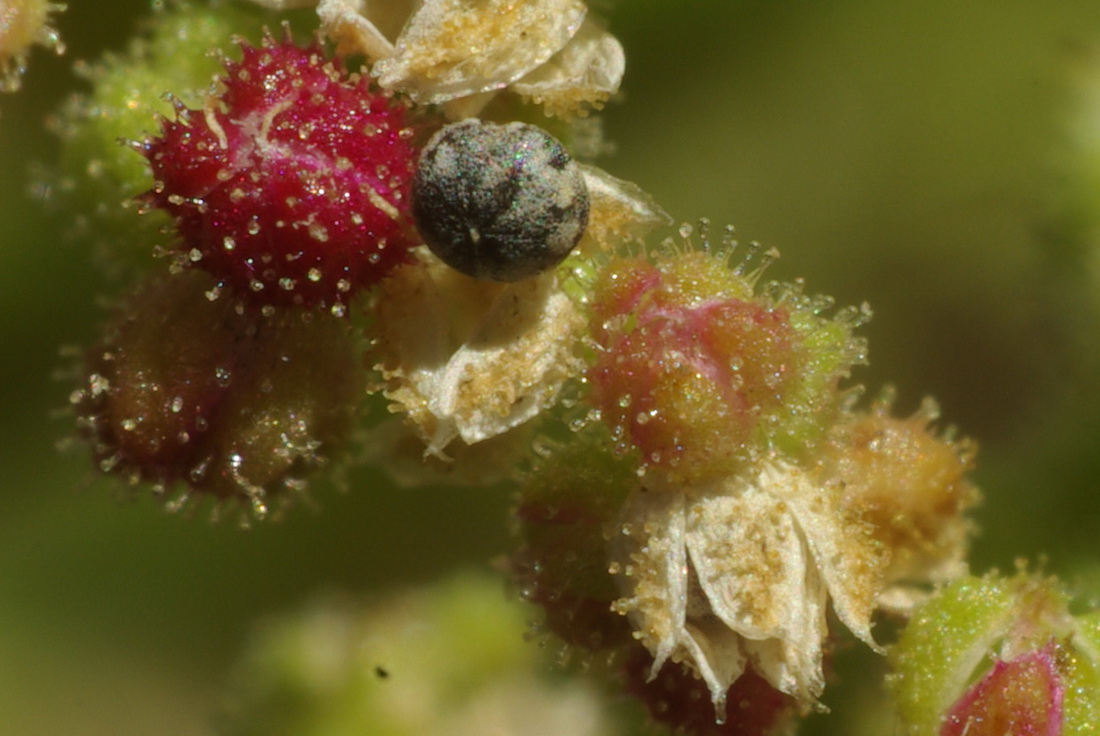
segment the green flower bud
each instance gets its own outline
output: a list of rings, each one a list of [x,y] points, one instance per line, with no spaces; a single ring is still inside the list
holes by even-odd
[[[893,667],[892,686],[896,696],[901,733],[916,736],[1002,736],[1007,733],[1046,736],[1091,733],[1100,719],[1100,653],[1096,613],[1077,617],[1070,615],[1067,594],[1055,580],[1021,572],[1010,579],[991,574],[983,578],[966,577],[950,584],[919,609],[889,656]]]
[[[246,4],[177,2],[153,15],[146,34],[133,40],[125,54],[108,54],[94,63],[78,66],[78,71],[93,86],[89,93],[73,95],[52,122],[62,141],[59,166],[46,190],[55,192],[67,214],[76,213],[76,235],[93,241],[108,267],[116,267],[121,263],[146,264],[152,252],[151,244],[164,240],[162,233],[171,223],[165,212],[153,210],[141,216],[133,199],[153,186],[152,178],[145,157],[124,143],[142,140],[160,129],[160,118],[174,115],[169,92],[182,103],[200,108],[222,63],[210,50],[229,46],[232,36],[259,37],[265,16]]]

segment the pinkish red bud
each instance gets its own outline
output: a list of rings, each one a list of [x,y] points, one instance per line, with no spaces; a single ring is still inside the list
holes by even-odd
[[[179,264],[201,268],[258,303],[331,307],[338,313],[354,291],[371,286],[407,257],[407,249],[417,241],[408,219],[408,191],[417,154],[406,108],[370,86],[368,78],[348,74],[337,61],[326,60],[319,45],[300,49],[289,40],[276,42],[268,36],[259,48],[242,42],[242,61],[227,62],[221,95],[195,111],[178,105],[177,120],[164,122],[162,134],[141,146],[151,165],[155,182],[147,200],[174,215],[181,236]]]
[[[592,334],[599,348],[589,372],[590,400],[612,432],[619,451],[638,450],[643,465],[661,469],[674,481],[693,481],[729,474],[760,453],[778,449],[798,454],[821,434],[842,396],[837,384],[853,363],[862,359],[862,341],[851,337],[852,320],[820,318],[821,303],[803,296],[795,287],[780,288],[768,295],[754,295],[754,279],[729,266],[725,257],[707,252],[675,252],[654,263],[646,258],[619,259],[605,267],[595,286],[592,302]]]
[[[1041,649],[1023,654],[1008,661],[998,660],[990,671],[964,694],[949,711],[940,732],[941,736],[1062,736],[1062,713],[1065,689],[1056,664],[1059,647],[1052,641]]]

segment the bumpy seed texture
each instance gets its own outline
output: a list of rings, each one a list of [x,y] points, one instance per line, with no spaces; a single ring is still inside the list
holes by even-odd
[[[424,241],[448,265],[474,278],[513,282],[532,277],[558,264],[574,247],[587,227],[589,202],[584,178],[560,142],[536,126],[520,123],[498,125],[470,119],[444,127],[429,141],[422,153],[413,185],[413,214]]]
[[[301,49],[288,40],[278,44],[268,36],[259,48],[242,42],[242,61],[227,62],[221,98],[209,100],[202,111],[178,107],[178,119],[164,122],[162,135],[143,145],[156,182],[147,199],[174,214],[181,237],[180,264],[200,267],[260,303],[333,307],[337,312],[355,290],[372,285],[404,259],[413,240],[407,218],[407,192],[415,157],[405,108],[370,87],[367,79],[347,75],[337,62],[325,61],[319,46]]]

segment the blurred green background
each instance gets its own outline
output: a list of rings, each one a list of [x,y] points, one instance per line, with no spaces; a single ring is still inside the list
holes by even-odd
[[[1097,259],[1075,229],[1054,218],[1066,193],[1067,132],[1077,113],[1071,72],[1087,65],[1100,47],[1100,3],[1015,0],[988,4],[940,0],[911,4],[841,0],[786,10],[774,2],[633,0],[608,7],[610,26],[628,50],[624,95],[603,117],[617,152],[599,163],[611,173],[639,183],[679,220],[736,224],[740,238],[782,250],[773,278],[806,277],[809,291],[833,294],[840,304],[871,302],[876,316],[868,328],[872,364],[857,377],[875,391],[888,381],[899,386],[899,409],[908,414],[927,393],[939,398],[946,419],[982,445],[978,478],[986,495],[974,557],[975,569],[1010,568],[1017,557],[1048,558],[1047,568],[1076,580],[1099,559],[1100,392],[1096,378]],[[291,607],[315,591],[336,588],[367,592],[438,577],[463,562],[483,566],[507,548],[507,490],[395,489],[369,470],[353,474],[348,493],[319,489],[316,509],[299,508],[282,523],[256,525],[251,531],[169,516],[148,499],[120,502],[118,488],[95,478],[81,453],[60,454],[54,446],[72,432],[62,410],[71,386],[56,378],[62,346],[88,344],[102,315],[94,305],[115,288],[97,273],[88,252],[59,236],[65,222],[29,197],[32,164],[53,160],[57,144],[42,122],[79,83],[70,63],[122,48],[150,0],[72,0],[57,24],[69,48],[64,58],[36,52],[22,92],[0,98],[0,455],[6,470],[0,489],[0,731],[24,736],[206,734],[250,625],[259,616]],[[813,722],[814,733],[891,733],[879,710],[859,711],[868,692],[846,652],[839,658],[840,682],[825,695],[836,714]]]

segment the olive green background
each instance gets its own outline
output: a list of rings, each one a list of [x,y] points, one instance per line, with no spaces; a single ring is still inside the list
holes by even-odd
[[[1069,73],[1100,57],[1100,4],[1043,0],[803,3],[633,0],[604,9],[628,53],[624,94],[605,114],[606,132],[618,150],[599,164],[645,188],[680,221],[705,217],[784,253],[772,277],[806,277],[809,291],[832,293],[841,304],[869,301],[877,315],[867,328],[872,364],[857,376],[874,391],[889,381],[899,386],[899,410],[911,412],[926,393],[939,398],[946,418],[982,444],[978,477],[986,495],[974,557],[975,569],[1011,568],[1016,558],[1047,559],[1047,569],[1087,581],[1100,554],[1100,440],[1096,305],[1098,286],[1087,247],[1055,217],[1065,190],[1066,134],[1075,104]],[[36,52],[22,92],[0,98],[0,534],[0,732],[25,735],[206,735],[251,622],[326,588],[367,591],[432,579],[463,563],[483,566],[507,548],[507,489],[395,489],[369,470],[353,474],[347,493],[321,488],[315,509],[299,508],[280,524],[259,524],[250,531],[165,515],[152,500],[122,501],[118,488],[95,477],[81,453],[59,453],[54,446],[72,432],[63,411],[71,384],[57,378],[60,348],[90,342],[102,313],[95,304],[116,289],[97,273],[87,252],[60,237],[64,216],[48,212],[28,196],[31,164],[51,161],[57,146],[42,121],[78,85],[69,64],[122,46],[148,0],[73,0],[58,24],[70,50],[63,59]],[[891,733],[870,673],[881,664],[851,649],[836,658],[840,679],[825,695],[835,714],[812,720],[814,733]]]

